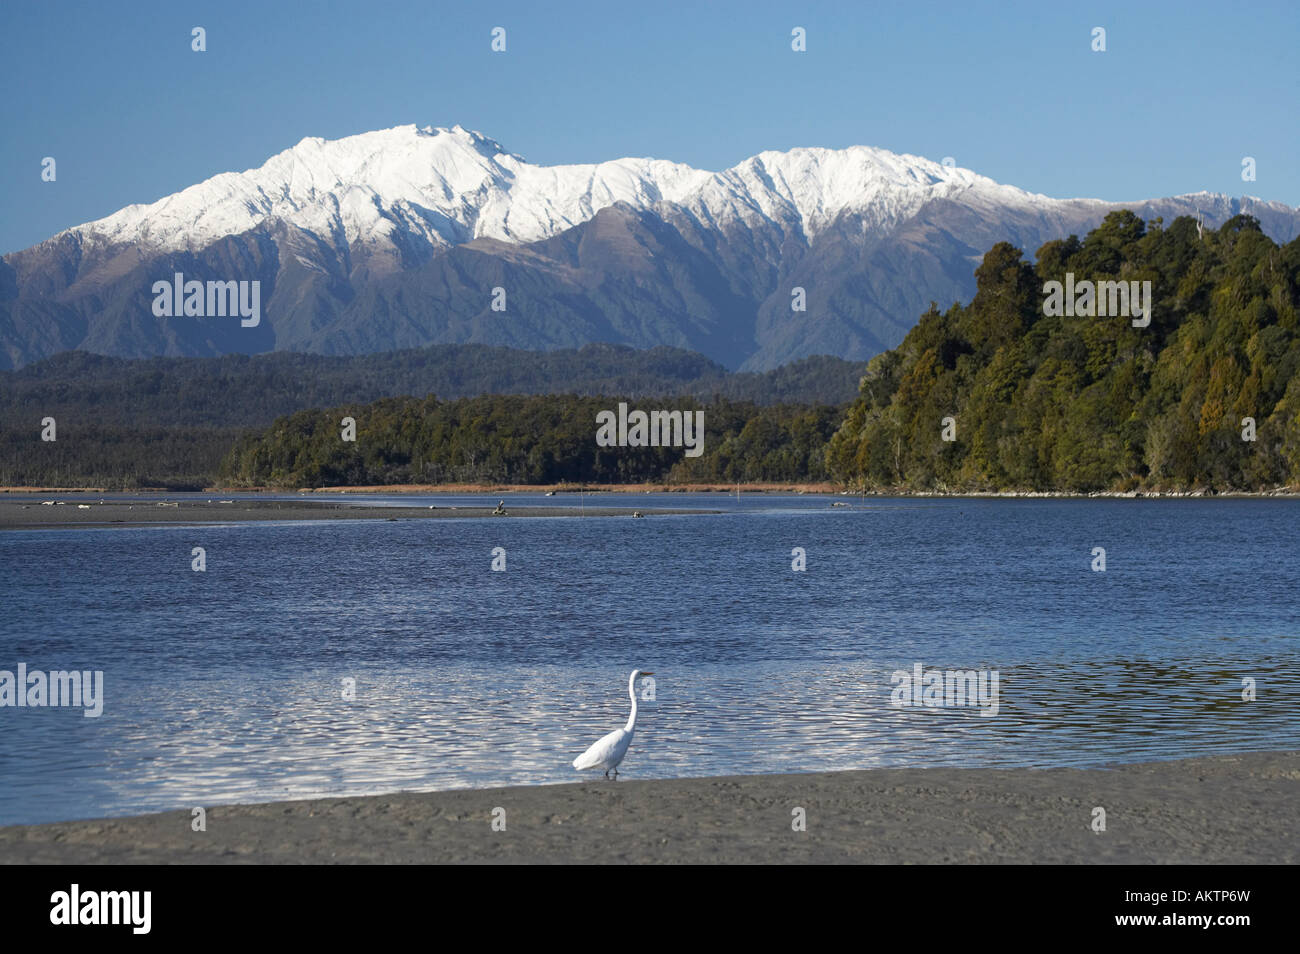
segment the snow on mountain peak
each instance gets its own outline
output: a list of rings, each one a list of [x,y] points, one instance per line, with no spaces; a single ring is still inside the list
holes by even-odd
[[[870,227],[886,227],[915,212],[924,202],[977,188],[1004,191],[1002,198],[1020,202],[1028,195],[966,170],[917,157],[866,146],[853,146],[842,149],[796,148],[785,152],[765,151],[717,174],[687,202],[693,211],[717,218],[724,208],[746,220],[754,216],[797,225],[807,239],[848,210],[855,213]]]
[[[482,236],[520,244],[541,240],[590,219],[603,208],[621,201],[642,209],[662,202],[675,203],[710,221],[759,218],[799,227],[807,238],[847,209],[875,225],[886,225],[911,213],[928,199],[974,188],[1005,190],[1005,198],[1030,196],[962,169],[861,145],[844,149],[800,148],[784,152],[763,152],[719,173],[709,172],[665,160],[627,158],[592,164],[537,166],[508,151],[493,139],[458,125],[448,128],[412,124],[330,140],[311,136],[244,173],[223,173],[149,205],[134,205],[76,230],[104,245],[144,243],[162,252],[201,248],[223,237],[282,222],[328,240],[382,244],[393,231],[413,232],[435,246],[456,245]]]

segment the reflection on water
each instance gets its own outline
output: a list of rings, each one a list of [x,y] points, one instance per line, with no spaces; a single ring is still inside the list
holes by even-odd
[[[0,709],[0,824],[281,798],[574,780],[571,758],[627,717],[626,675],[634,666],[656,670],[656,701],[643,704],[627,778],[843,769],[893,765],[1068,765],[1300,747],[1296,594],[1300,573],[1291,559],[1300,507],[1289,501],[869,501],[831,510],[828,499],[671,495],[636,503],[727,509],[720,515],[611,519],[336,522],[212,527],[8,532],[0,535],[0,667],[104,669],[107,701],[99,720],[71,710]],[[996,718],[972,709],[893,708],[890,675],[917,663],[929,668],[998,669],[1001,691]],[[208,572],[190,571],[190,547],[206,547]],[[1107,547],[1107,572],[1090,572],[1092,546]],[[491,572],[491,550],[506,547],[507,572]],[[807,550],[808,572],[790,571],[795,546]],[[1244,677],[1255,679],[1256,701],[1241,701]],[[345,678],[356,679],[356,701],[342,699]]]

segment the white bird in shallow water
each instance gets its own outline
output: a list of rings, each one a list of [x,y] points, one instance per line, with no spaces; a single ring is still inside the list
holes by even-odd
[[[643,672],[639,670],[633,670],[629,679],[628,689],[632,705],[630,717],[623,729],[617,729],[598,740],[572,763],[575,770],[583,770],[604,768],[606,778],[612,768],[615,781],[618,775],[617,767],[624,759],[633,737],[637,713],[637,703],[635,691],[635,682],[639,677],[653,675],[653,672]]]

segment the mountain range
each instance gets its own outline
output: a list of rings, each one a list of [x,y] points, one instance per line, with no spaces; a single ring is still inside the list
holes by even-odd
[[[1128,208],[1146,219],[1196,215],[1213,227],[1240,213],[1252,214],[1272,238],[1286,242],[1300,232],[1300,210],[1281,203],[1203,193],[1122,203],[1036,195],[951,165],[863,146],[761,153],[719,173],[658,159],[622,159],[590,165],[536,166],[472,130],[406,126],[329,141],[309,137],[249,172],[221,174],[149,205],[133,205],[0,259],[0,368],[15,368],[72,349],[122,357],[195,356],[286,351],[347,355],[466,342],[546,351],[604,342],[642,348],[666,346],[697,351],[731,369],[762,370],[817,353],[858,361],[897,345],[929,304],[968,300],[975,291],[973,272],[984,251],[1004,239],[1033,254],[1045,241],[1086,232],[1113,210]],[[261,320],[250,328],[231,317],[155,317],[153,285],[179,273],[188,281],[260,281]],[[799,288],[806,308],[794,310]]]

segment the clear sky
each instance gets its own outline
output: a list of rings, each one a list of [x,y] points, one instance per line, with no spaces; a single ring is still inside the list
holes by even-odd
[[[193,2],[6,0],[0,7],[0,72],[4,90],[0,134],[0,253],[24,248],[68,227],[162,197],[217,173],[254,167],[307,136],[331,138],[408,123],[475,128],[535,163],[590,162],[632,155],[660,157],[718,170],[765,149],[863,144],[955,162],[1002,182],[1054,196],[1129,200],[1206,190],[1300,203],[1300,2],[1204,3],[913,2],[694,2],[494,3],[381,0],[315,3],[282,0]],[[506,53],[491,52],[491,29],[506,28]],[[41,182],[41,159],[57,160],[57,182]],[[191,51],[193,26],[206,28],[207,52]],[[791,51],[791,29],[807,30],[807,52]],[[1092,29],[1105,27],[1107,52],[1092,52]],[[1241,162],[1254,156],[1257,180],[1242,181]]]

